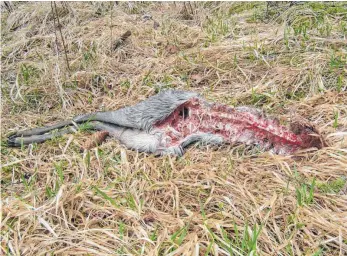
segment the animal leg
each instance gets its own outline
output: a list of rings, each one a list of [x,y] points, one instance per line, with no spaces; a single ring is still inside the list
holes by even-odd
[[[200,143],[203,145],[214,145],[214,146],[223,144],[224,143],[224,139],[222,136],[208,133],[202,133],[198,134],[193,134],[187,137],[180,145],[183,148],[185,148],[194,143]]]
[[[158,156],[170,154],[171,155],[183,156],[184,152],[183,147],[186,147],[189,144],[199,141],[203,141],[207,142],[212,140],[211,136],[206,134],[196,135],[192,135],[187,138],[184,142],[183,146],[182,145],[167,147],[164,144],[161,133],[148,133],[142,130],[130,128],[121,127],[116,125],[96,121],[91,123],[92,127],[97,130],[103,130],[108,131],[110,135],[120,141],[120,143],[124,145],[128,148],[141,152],[152,153]]]
[[[8,137],[8,146],[13,147],[19,147],[23,145],[28,145],[34,143],[41,143],[47,140],[51,139],[55,137],[59,137],[65,134],[71,133],[75,132],[74,131],[70,125],[73,123],[70,121],[63,121],[53,125],[37,128],[20,131],[17,132]],[[59,130],[55,132],[47,133],[49,132],[66,126],[69,126],[67,127]],[[96,129],[99,126],[95,126]],[[94,128],[92,124],[92,129]],[[101,128],[98,130],[102,130]]]
[[[42,127],[38,128],[29,129],[21,131],[17,131],[17,132],[11,135],[11,137],[16,137],[27,136],[38,135],[43,134],[56,129],[62,128],[66,126],[72,125],[71,119],[67,121],[63,121],[53,125],[49,126]]]
[[[91,129],[104,131],[108,131],[110,136],[115,138],[128,148],[140,151],[140,152],[153,153],[157,152],[160,147],[161,141],[161,134],[150,134],[142,130],[135,129],[118,126],[113,124],[96,121],[92,121],[90,124]],[[52,138],[61,136],[68,133],[72,133],[73,131],[72,127],[68,127],[51,133],[45,133],[53,129],[57,129],[64,126],[70,123],[67,121],[52,126],[40,128],[33,129],[20,132],[13,135],[8,138],[8,145],[14,147],[18,147],[22,145],[27,145],[33,143],[41,143]]]
[[[71,125],[71,121],[64,121],[54,125],[38,128],[30,129],[18,132],[12,135],[8,139],[8,146],[15,147],[19,147],[22,145],[27,145],[33,143],[41,143],[47,140],[51,139],[55,137],[59,137],[65,134],[71,133],[75,132],[73,131],[72,126],[59,130],[55,132],[47,133],[50,131],[58,129],[66,126]],[[108,131],[112,136],[117,137],[125,129],[114,125],[109,125],[99,122],[91,122],[91,129]]]
[[[223,144],[224,142],[224,138],[218,135],[206,133],[201,133],[199,134],[193,134],[187,137],[178,145],[165,148],[159,148],[155,153],[158,155],[163,155],[167,154],[172,155],[183,156],[185,148],[195,143],[200,143],[203,145],[214,145],[214,146]]]
[[[35,135],[22,137],[17,137],[16,135],[8,137],[8,146],[13,147],[19,147],[23,145],[26,145],[34,143],[41,143],[45,141],[53,138],[62,136],[63,135],[68,133],[72,133],[73,131],[71,127],[67,127],[59,131],[51,133]]]
[[[108,131],[109,135],[119,140],[121,144],[125,145],[127,148],[139,151],[139,152],[154,153],[158,152],[161,146],[161,135],[157,133],[152,134],[138,129],[128,128],[108,123],[101,122],[97,121],[94,121],[90,123],[94,130],[101,130]]]
[[[83,116],[85,117],[81,119],[79,115],[71,120],[62,121],[52,125],[37,128],[29,129],[21,131],[18,131],[12,134],[10,137],[15,137],[28,136],[39,135],[47,133],[54,130],[73,125],[73,122],[77,123],[81,123],[90,121],[94,119],[95,114],[88,114]]]
[[[176,146],[166,147],[168,148],[162,147],[158,148],[155,152],[152,152],[157,156],[170,155],[179,156],[179,157],[183,156],[184,152],[183,148],[179,145],[180,146]]]
[[[109,135],[116,138],[117,139],[119,139],[121,135],[125,130],[127,128],[111,124],[98,121],[93,121],[89,123],[91,129],[101,131],[105,131],[109,132]]]

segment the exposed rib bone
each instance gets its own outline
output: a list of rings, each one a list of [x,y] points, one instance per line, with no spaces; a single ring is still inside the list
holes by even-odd
[[[209,133],[222,135],[228,143],[243,143],[249,145],[258,145],[263,148],[268,149],[273,148],[274,152],[284,154],[291,153],[301,148],[314,147],[318,148],[322,147],[321,143],[307,132],[303,132],[296,134],[288,128],[281,126],[277,120],[266,117],[262,111],[247,107],[233,108],[223,105],[213,105],[209,108],[207,104],[203,104],[203,99],[194,100],[194,105],[189,101],[185,103],[172,113],[167,119],[170,124],[176,129],[183,132],[185,136],[189,136],[192,132],[191,125],[195,124],[198,128],[197,132]],[[186,117],[182,120],[177,120],[173,117],[176,116],[175,111],[178,111],[182,108],[194,108],[194,111],[190,111],[190,116]],[[182,123],[184,127],[190,127],[187,132],[182,127]],[[160,127],[165,127],[165,122],[161,122]],[[171,121],[176,120],[179,124]],[[196,103],[200,100],[200,104]]]

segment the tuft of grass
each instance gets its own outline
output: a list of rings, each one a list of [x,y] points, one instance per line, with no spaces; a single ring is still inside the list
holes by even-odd
[[[97,187],[95,186],[93,186],[92,189],[104,199],[111,203],[114,207],[119,208],[119,204],[114,199],[109,196],[104,192]],[[120,231],[123,230],[123,226],[121,226],[120,229]]]
[[[93,129],[93,127],[91,123],[87,121],[87,122],[82,123],[78,125],[78,130],[81,132],[89,131]]]
[[[335,111],[334,114],[334,119],[333,126],[335,129],[339,126],[338,125],[339,112]]]
[[[313,256],[319,256],[324,255],[323,252],[323,248],[319,248],[318,250],[314,252],[315,253],[311,255]]]
[[[331,181],[321,182],[317,182],[317,187],[321,192],[326,193],[334,193],[336,194],[340,192],[344,187],[346,183],[346,178],[344,177],[340,177],[336,179]]]
[[[263,3],[257,2],[245,2],[241,3],[239,2],[235,2],[232,6],[228,8],[228,15],[238,14],[247,11],[252,10],[259,6],[260,5],[264,4]]]
[[[20,66],[20,82],[26,85],[27,86],[33,86],[33,84],[36,88],[36,85],[34,84],[33,83],[35,79],[39,78],[39,69],[31,65],[24,63]]]
[[[210,44],[216,42],[222,38],[222,37],[227,36],[230,31],[230,27],[232,22],[228,16],[226,14],[222,13],[217,13],[217,14],[207,18],[203,26],[204,30],[205,31],[207,35],[207,39],[204,45],[206,47]]]
[[[95,62],[97,53],[96,45],[94,43],[93,45],[87,48],[83,53],[83,60],[82,65],[83,69],[87,68],[88,66],[93,64]]]
[[[341,74],[339,77],[338,75],[337,81],[336,88],[337,86],[337,91],[340,92],[341,92],[342,88],[343,88],[344,80],[343,76]]]
[[[299,206],[308,205],[314,202],[314,191],[316,184],[316,179],[315,177],[312,181],[312,182],[309,187],[305,184],[301,184],[297,189],[296,187],[296,192],[297,202]]]
[[[330,56],[330,61],[329,63],[330,69],[338,69],[346,67],[347,63],[347,56],[341,54],[335,53],[337,52],[332,52],[332,54]]]
[[[64,161],[56,163],[54,163],[54,165],[55,171],[58,176],[58,180],[60,187],[63,183],[64,185],[64,170],[66,167],[67,163]]]
[[[180,246],[185,238],[187,234],[188,230],[187,232],[189,225],[189,223],[182,228],[173,233],[170,238],[172,242],[178,246]]]
[[[257,243],[262,229],[262,225],[258,226],[256,223],[251,230],[249,226],[247,221],[243,229],[242,235],[239,231],[239,229],[235,222],[233,227],[234,235],[228,235],[228,232],[223,228],[221,228],[221,232],[223,240],[222,239],[223,243],[219,244],[219,245],[227,250],[230,255],[239,255],[234,252],[241,252],[242,255],[257,255]]]
[[[252,92],[251,97],[252,101],[251,102],[252,105],[260,106],[268,103],[271,102],[271,95],[273,93],[257,93],[255,89],[254,91],[254,88],[252,88]]]

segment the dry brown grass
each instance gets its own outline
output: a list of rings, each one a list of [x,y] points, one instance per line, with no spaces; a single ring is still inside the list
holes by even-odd
[[[311,3],[289,7],[289,3],[267,10],[265,3],[175,3],[121,3],[112,7],[109,3],[57,3],[62,32],[65,39],[71,72],[68,72],[59,30],[55,28],[50,3],[16,3],[11,14],[2,9],[1,28],[2,55],[1,88],[2,95],[1,202],[2,211],[1,230],[1,253],[7,255],[238,255],[347,255],[347,100],[346,57],[347,9],[345,3]],[[216,149],[193,147],[180,159],[165,157],[157,158],[125,149],[115,141],[109,139],[97,148],[80,153],[80,147],[87,133],[81,132],[38,145],[17,149],[6,147],[6,134],[11,131],[33,127],[69,118],[77,114],[101,110],[113,110],[143,100],[157,91],[169,87],[196,91],[209,99],[232,105],[255,105],[287,122],[296,115],[305,117],[317,126],[331,145],[321,150],[302,152],[295,156],[283,157],[241,146]],[[114,44],[128,29],[133,34],[115,49]],[[152,19],[145,20],[144,14],[150,14]]]

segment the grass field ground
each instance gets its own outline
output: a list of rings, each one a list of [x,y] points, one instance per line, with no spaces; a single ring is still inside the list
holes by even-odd
[[[180,3],[122,2],[117,3],[95,2],[36,2],[18,2],[6,7],[2,2],[1,21],[1,208],[1,255],[331,255],[347,255],[347,66],[347,2],[305,2],[298,3],[230,2]],[[284,125],[295,116],[303,116],[317,127],[330,145],[324,149],[299,152],[292,156],[280,156],[243,146],[227,146],[217,149],[197,146],[190,148],[182,158],[164,157],[160,158],[127,150],[111,138],[95,149],[81,152],[80,145],[91,134],[83,128],[73,134],[38,145],[13,149],[6,146],[6,136],[9,132],[43,125],[70,118],[78,114],[103,110],[113,110],[136,103],[165,88],[175,88],[200,92],[205,98],[233,106],[252,105],[278,117]],[[121,36],[128,31],[132,33],[127,39]]]

